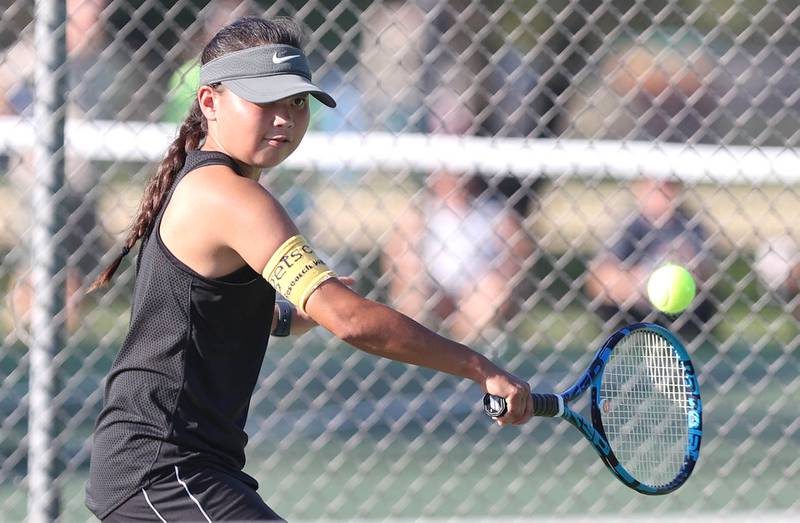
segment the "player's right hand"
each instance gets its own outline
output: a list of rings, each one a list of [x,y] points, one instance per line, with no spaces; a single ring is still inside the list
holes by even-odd
[[[497,372],[493,373],[486,378],[482,385],[484,392],[505,398],[507,405],[507,412],[501,417],[495,419],[500,426],[511,424],[519,425],[528,421],[533,416],[533,401],[530,386],[527,382],[513,375],[498,368]]]

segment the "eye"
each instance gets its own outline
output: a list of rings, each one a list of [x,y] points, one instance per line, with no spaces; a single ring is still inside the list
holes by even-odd
[[[295,97],[292,101],[292,106],[296,108],[302,108],[306,106],[307,102],[307,95],[303,95],[305,96],[301,96]]]

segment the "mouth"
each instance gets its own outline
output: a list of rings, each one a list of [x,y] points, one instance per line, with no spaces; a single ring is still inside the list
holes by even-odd
[[[287,144],[291,142],[291,141],[287,136],[283,135],[278,135],[274,136],[265,137],[265,141],[266,141],[272,146],[279,146]]]

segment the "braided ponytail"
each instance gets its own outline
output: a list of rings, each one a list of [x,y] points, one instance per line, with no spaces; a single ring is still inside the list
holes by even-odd
[[[120,253],[98,277],[86,292],[91,292],[109,282],[123,259],[141,238],[145,236],[162,206],[165,196],[170,189],[178,172],[183,168],[189,151],[198,149],[207,131],[207,123],[199,107],[199,103],[195,100],[191,110],[179,129],[178,135],[169,148],[156,173],[148,182],[136,216]]]

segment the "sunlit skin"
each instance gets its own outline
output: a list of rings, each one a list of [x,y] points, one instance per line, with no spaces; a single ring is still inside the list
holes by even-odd
[[[236,160],[250,179],[257,179],[262,169],[275,167],[287,158],[300,144],[308,128],[310,116],[307,93],[297,94],[274,102],[258,104],[250,102],[238,96],[228,89],[221,87],[202,86],[198,92],[198,102],[208,122],[208,135],[201,150],[222,152]]]

